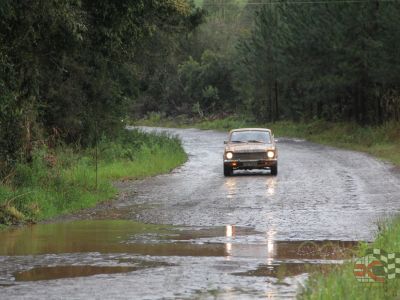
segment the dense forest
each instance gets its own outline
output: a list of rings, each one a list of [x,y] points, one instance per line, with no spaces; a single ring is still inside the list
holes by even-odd
[[[140,118],[153,112],[167,116],[207,117],[238,113],[262,122],[273,122],[279,120],[308,121],[318,119],[356,122],[363,125],[400,120],[400,3],[396,1],[334,1],[208,0],[199,1],[175,0],[132,0],[120,1],[100,0],[96,1],[82,0],[2,0],[0,4],[0,171],[4,177],[16,161],[29,161],[33,148],[43,145],[50,147],[59,142],[83,146],[91,145],[98,135],[110,135],[127,118]]]
[[[97,1],[83,0],[39,0],[27,1],[1,0],[0,5],[0,172],[4,177],[17,161],[30,161],[34,149],[41,146],[54,147],[56,143],[64,143],[86,146],[92,144],[97,135],[112,135],[115,129],[121,127],[121,122],[140,95],[142,90],[157,89],[153,84],[156,76],[162,77],[165,69],[157,64],[168,57],[170,66],[175,66],[180,59],[180,40],[184,40],[202,21],[202,11],[184,0],[135,0],[119,1],[101,0]]]

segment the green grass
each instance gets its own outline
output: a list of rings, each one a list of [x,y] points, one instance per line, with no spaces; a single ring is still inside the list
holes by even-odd
[[[85,208],[90,207],[101,201],[109,199],[115,196],[117,192],[112,185],[112,180],[125,179],[138,179],[170,171],[186,161],[187,157],[178,138],[160,134],[146,134],[136,131],[130,131],[113,140],[104,138],[99,142],[98,151],[98,178],[96,186],[95,149],[89,149],[77,151],[67,147],[62,147],[50,150],[45,148],[36,149],[31,164],[19,164],[6,180],[0,185],[0,224],[7,225],[29,222],[34,222]]]
[[[400,299],[400,278],[387,280],[383,283],[376,283],[370,284],[358,282],[353,273],[354,262],[349,262],[333,270],[330,274],[312,274],[306,284],[305,288],[297,298],[302,299],[358,299],[362,300],[367,299]],[[398,218],[386,224],[374,242],[370,247],[383,249],[389,253],[400,252],[400,219]],[[359,257],[365,256],[365,250],[367,246],[363,246],[359,253]]]

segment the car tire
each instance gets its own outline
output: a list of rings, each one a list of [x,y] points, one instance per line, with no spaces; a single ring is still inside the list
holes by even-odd
[[[276,176],[278,173],[278,166],[276,165],[277,166],[273,166],[269,169],[271,169],[271,175]]]
[[[232,167],[226,166],[224,164],[224,176],[231,176],[233,175],[233,171]]]

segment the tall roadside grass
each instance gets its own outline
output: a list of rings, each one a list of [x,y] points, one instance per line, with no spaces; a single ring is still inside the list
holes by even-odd
[[[113,140],[104,137],[99,141],[97,149],[75,149],[68,147],[60,147],[56,149],[48,149],[44,147],[35,150],[31,164],[19,164],[11,174],[0,183],[0,224],[7,225],[29,222],[34,222],[62,214],[72,212],[95,205],[100,201],[109,199],[116,195],[116,190],[112,184],[112,180],[125,179],[137,179],[170,171],[184,162],[187,158],[179,139],[165,134],[145,133],[136,130],[132,131],[125,131]],[[96,151],[98,164],[96,177]]]

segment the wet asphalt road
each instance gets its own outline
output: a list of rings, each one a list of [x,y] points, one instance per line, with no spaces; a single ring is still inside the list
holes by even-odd
[[[364,154],[327,147],[295,139],[279,139],[279,173],[277,177],[270,176],[269,171],[241,171],[226,179],[222,171],[222,153],[226,134],[213,131],[202,131],[194,129],[164,129],[142,128],[147,131],[166,131],[180,136],[189,158],[186,164],[170,173],[139,181],[118,183],[121,195],[106,212],[101,208],[79,217],[94,219],[133,219],[155,224],[174,224],[193,231],[185,239],[165,241],[156,236],[136,236],[129,233],[129,226],[124,223],[111,227],[90,221],[77,227],[60,225],[62,230],[45,225],[1,236],[13,253],[0,253],[0,299],[216,299],[274,299],[295,297],[299,287],[307,277],[307,270],[303,268],[303,264],[326,265],[341,263],[340,258],[324,259],[314,255],[301,256],[294,249],[301,247],[303,241],[371,241],[377,232],[377,223],[400,211],[400,174],[391,166]],[[17,281],[18,277],[32,279],[29,270],[49,274],[48,266],[63,266],[64,270],[57,270],[58,279],[50,280],[36,276],[34,281]],[[118,237],[118,244],[91,244],[94,228],[98,236]],[[72,278],[75,271],[74,267],[85,266],[85,272],[94,276]],[[48,240],[52,235],[65,241],[64,246],[48,246]],[[154,264],[155,267],[133,270],[138,261]],[[18,252],[18,236],[23,237],[25,247],[31,250]],[[281,278],[276,278],[277,268],[284,265],[286,274]],[[130,268],[123,272],[118,269],[114,273],[103,269],[116,266]],[[68,236],[82,235],[80,239],[67,241]],[[31,246],[27,237],[32,236]]]
[[[125,202],[121,202],[120,206],[136,203],[156,205],[153,209],[144,210],[137,217],[142,221],[168,224],[204,226],[238,225],[251,227],[264,232],[270,230],[274,232],[274,240],[372,240],[377,230],[377,223],[400,210],[400,178],[391,165],[383,163],[365,154],[332,148],[294,139],[279,139],[279,173],[277,177],[269,175],[269,171],[237,171],[236,176],[225,178],[222,172],[222,155],[226,134],[213,131],[202,131],[194,129],[167,130],[181,137],[186,151],[189,155],[189,161],[182,167],[169,174],[135,182],[125,189],[133,189],[137,194]]]

